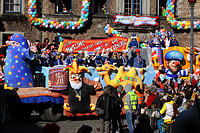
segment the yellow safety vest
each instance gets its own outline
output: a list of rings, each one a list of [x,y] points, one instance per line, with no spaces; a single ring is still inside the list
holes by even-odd
[[[129,92],[125,95],[130,95],[130,102],[133,110],[136,110],[137,104],[137,95],[133,92],[131,91]],[[127,100],[125,97],[125,102],[124,109],[127,109],[128,111],[129,107],[127,104]]]

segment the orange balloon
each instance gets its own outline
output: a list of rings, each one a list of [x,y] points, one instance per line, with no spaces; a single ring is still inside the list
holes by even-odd
[[[38,7],[35,5],[32,7],[35,9]]]
[[[59,25],[59,22],[56,22],[56,25]]]
[[[31,5],[31,3],[28,3],[29,8]]]
[[[164,32],[167,30],[163,29],[163,33]]]
[[[66,26],[69,26],[69,22],[65,23],[68,25]]]
[[[33,20],[33,17],[30,17],[31,20]]]
[[[173,26],[175,26],[175,23],[172,23]]]
[[[78,27],[80,24],[78,21],[77,23]]]
[[[107,32],[110,34],[113,32],[111,30]]]
[[[43,20],[39,21],[42,23],[40,24],[43,24]]]
[[[172,18],[174,18],[174,14],[172,14]]]
[[[171,12],[168,14],[172,15],[174,13]]]
[[[34,21],[37,23],[40,21],[37,19]]]
[[[30,13],[28,16],[31,17]]]

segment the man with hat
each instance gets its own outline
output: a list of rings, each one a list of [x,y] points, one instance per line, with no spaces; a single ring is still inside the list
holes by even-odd
[[[137,35],[134,33],[132,33],[131,38],[132,41],[130,42],[129,46],[130,50],[132,47],[135,48],[141,48],[138,41],[135,39],[137,39]]]
[[[184,56],[178,51],[173,50],[168,52],[165,55],[165,59],[167,60],[166,65],[167,63],[167,68],[163,67],[163,65],[160,65],[158,69],[164,72],[165,74],[166,72],[166,78],[170,79],[172,78],[176,78],[180,75],[181,76],[188,76],[188,75],[190,71],[190,67],[189,69],[185,69],[181,70],[182,65],[181,64],[184,58]]]
[[[121,57],[121,62],[124,67],[130,66],[130,64],[129,60],[127,56],[128,50],[123,50],[123,53]]]
[[[135,53],[136,51],[136,57],[131,57],[130,61],[131,67],[143,68],[144,67],[144,63],[143,59],[140,55],[140,50],[138,49],[136,49]]]
[[[168,31],[169,40],[172,40],[172,36],[174,34],[170,31]]]
[[[154,35],[151,31],[150,34],[150,40],[146,43],[148,44],[148,48],[150,48],[153,42]]]
[[[106,49],[106,52],[104,56],[103,57],[103,64],[104,64],[106,60],[107,60],[107,61],[110,65],[110,55],[109,57],[110,52],[109,54],[110,49],[108,49],[110,48]]]
[[[179,44],[175,37],[175,35],[172,35],[172,40],[170,40],[170,47],[177,46],[179,46]]]
[[[96,67],[95,60],[95,53],[92,51],[89,52],[89,57],[86,61],[86,66],[89,66]]]
[[[57,65],[62,65],[63,64],[60,57],[61,57],[61,54],[57,52],[55,53],[54,54],[53,62],[54,66]]]
[[[102,57],[100,53],[100,49],[102,48],[98,47],[97,49],[96,47],[96,54],[95,58],[96,56],[95,61],[96,66],[100,67],[101,65],[102,67]]]
[[[39,64],[42,66],[44,66],[48,67],[49,65],[48,61],[49,63],[49,54],[48,56],[49,50],[46,50],[45,48],[41,50],[41,55],[39,57]]]
[[[82,51],[78,51],[77,60],[77,62],[79,66],[83,66],[84,60],[83,56],[83,52]]]
[[[66,66],[70,65],[72,62],[74,58],[73,54],[73,50],[71,48],[69,51],[69,54],[65,60]]]

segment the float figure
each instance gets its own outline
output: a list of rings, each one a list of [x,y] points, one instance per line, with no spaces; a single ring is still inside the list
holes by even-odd
[[[34,86],[33,81],[32,72],[30,64],[30,60],[33,60],[35,56],[34,52],[38,51],[36,50],[38,49],[34,46],[28,46],[27,40],[23,35],[19,34],[13,34],[10,39],[8,49],[7,47],[5,66],[5,88],[9,87],[14,88],[27,88],[32,87]]]

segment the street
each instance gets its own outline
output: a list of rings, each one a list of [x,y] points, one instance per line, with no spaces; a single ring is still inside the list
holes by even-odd
[[[50,122],[45,122],[41,120],[39,114],[37,113],[32,113],[31,117],[26,121],[22,122],[18,122],[14,121],[8,116],[7,120],[6,127],[4,130],[0,131],[2,133],[41,133],[42,129],[47,123],[52,123]],[[94,130],[90,133],[98,133],[96,129],[98,128],[100,123],[97,116],[87,116],[87,117],[83,117],[79,118],[80,117],[75,117],[71,118],[63,117],[61,121],[56,122],[59,127],[60,125],[60,133],[76,133],[80,127],[84,124],[85,125],[91,126],[93,129]],[[127,129],[126,125],[123,125],[125,133],[128,132]],[[124,118],[123,120],[124,124],[126,124],[126,120]]]

